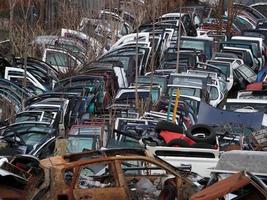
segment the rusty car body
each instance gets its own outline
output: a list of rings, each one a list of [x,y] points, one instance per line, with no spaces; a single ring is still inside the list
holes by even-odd
[[[152,199],[166,199],[172,196],[181,199],[187,199],[194,193],[200,189],[189,177],[190,172],[181,171],[158,158],[151,155],[149,157],[147,152],[143,150],[131,149],[114,149],[112,150],[92,151],[75,154],[71,154],[64,156],[58,156],[45,159],[40,161],[42,168],[51,174],[49,180],[45,179],[43,183],[47,187],[42,187],[41,195],[37,193],[37,197],[42,195],[42,199],[56,199],[60,200],[83,199],[108,199],[113,200],[124,199],[140,199],[140,194],[143,200],[149,194],[156,197]],[[149,187],[144,186],[149,184]]]
[[[267,198],[267,189],[265,184],[260,179],[248,172],[244,171],[232,175],[227,178],[217,182],[214,184],[195,194],[189,199],[192,200],[211,200],[220,199],[227,196],[228,194],[233,193],[235,198],[230,198],[233,199],[238,199],[243,200],[248,199],[259,200],[263,200]]]

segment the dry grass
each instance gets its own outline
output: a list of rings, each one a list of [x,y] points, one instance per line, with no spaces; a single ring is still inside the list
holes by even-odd
[[[15,113],[15,106],[10,102],[4,99],[0,96],[0,109],[2,109],[2,115],[0,117],[1,117],[0,120],[3,120],[1,121],[8,119],[12,120],[10,121],[14,120],[10,118],[15,115],[16,111]]]

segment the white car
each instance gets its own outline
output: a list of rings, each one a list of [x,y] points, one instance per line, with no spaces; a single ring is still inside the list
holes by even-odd
[[[6,67],[5,69],[5,73],[4,78],[12,82],[21,82],[23,83],[25,77],[26,77],[27,83],[34,86],[40,90],[40,93],[36,90],[35,90],[38,95],[38,93],[40,94],[42,93],[47,90],[30,72],[24,70],[24,69],[13,67]]]
[[[230,91],[233,85],[234,81],[234,76],[233,67],[232,63],[228,62],[221,61],[215,60],[210,60],[206,62],[208,63],[206,64],[210,64],[215,66],[221,69],[221,71],[225,74],[227,79],[226,78],[227,84],[227,90]]]
[[[210,168],[215,168],[219,159],[219,149],[214,149],[192,148],[177,147],[157,146],[150,146],[146,145],[146,149],[153,154],[158,156],[158,157],[176,167],[181,167],[184,165],[191,165],[192,168],[191,171],[196,173],[203,177],[210,177]]]

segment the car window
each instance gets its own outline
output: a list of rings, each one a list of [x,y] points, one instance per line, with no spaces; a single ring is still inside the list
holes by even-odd
[[[220,68],[224,75],[225,74],[226,74],[228,78],[229,76],[230,78],[230,62],[229,64],[227,63],[211,62],[209,61],[206,63],[211,64],[219,68]]]
[[[219,80],[220,91],[224,93],[226,91],[227,87],[227,86],[226,82]]]
[[[210,99],[211,100],[217,100],[219,98],[219,94],[217,88],[213,86],[210,88],[210,97],[209,95]]]
[[[67,149],[67,153],[74,153],[83,152],[84,149],[91,150],[95,149],[94,148],[94,142],[95,144],[94,138],[80,137],[70,137],[68,138]]]
[[[25,141],[26,145],[32,145],[39,144],[46,136],[46,134],[38,133],[34,133],[28,132],[30,133],[24,134],[20,137]]]
[[[254,27],[248,22],[246,20],[239,17],[235,17],[234,19],[234,23],[239,29],[240,30],[254,29]]]
[[[266,104],[262,103],[251,103],[247,102],[249,103],[235,102],[227,102],[226,105],[226,109],[232,111],[234,111],[240,109],[249,109],[257,111],[264,111],[262,112],[267,113],[267,108]]]
[[[201,91],[199,88],[179,88],[180,95],[191,96],[199,97],[200,99]],[[176,90],[174,90],[172,94],[174,96],[176,96]]]
[[[191,27],[191,20],[189,16],[188,15],[184,15],[182,18],[183,23],[185,28],[187,31],[188,32]]]
[[[93,163],[95,164],[91,164],[84,166],[82,166],[79,172],[79,173],[76,186],[77,187],[81,189],[100,188],[116,187],[116,183],[113,171],[112,172],[111,164],[109,163]]]
[[[183,48],[191,48],[191,49],[193,48],[199,50],[203,50],[204,52],[205,48],[205,43],[203,41],[187,40],[181,40],[180,43],[180,47]]]
[[[17,122],[32,121],[40,121],[41,115],[41,113],[32,113],[28,112],[30,113],[22,113],[17,115],[16,118],[15,122],[17,123]]]
[[[136,94],[135,92],[126,92],[120,95],[122,96],[118,97],[121,99],[134,99]],[[138,96],[140,99],[144,99],[144,100],[149,98],[150,96],[150,92],[148,91],[146,92],[138,92]]]
[[[77,65],[77,62],[71,57],[66,54],[67,53],[52,51],[47,51],[46,58],[46,62],[47,62],[52,65],[56,66],[67,67],[73,67]]]
[[[240,73],[241,75],[242,73],[242,76],[247,78],[251,77],[255,75],[254,71],[253,71],[248,67],[244,65],[242,65],[238,68],[237,69]]]
[[[41,148],[39,152],[36,152],[38,153],[34,156],[36,156],[40,159],[44,159],[46,158],[54,155],[55,147],[55,140],[51,141],[45,145],[45,146]]]
[[[121,35],[125,35],[128,34],[129,30],[128,32],[128,28],[124,23],[121,30]]]
[[[25,84],[23,83],[25,79],[26,81],[26,88],[23,89],[25,89],[31,93],[35,94],[36,95],[43,94],[44,92],[44,91],[33,84],[31,80],[29,80],[28,76],[27,79],[26,79],[19,77],[12,77],[11,76],[10,81],[13,82],[22,87]]]

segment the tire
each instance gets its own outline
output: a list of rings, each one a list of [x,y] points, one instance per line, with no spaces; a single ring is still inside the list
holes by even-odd
[[[183,134],[184,132],[182,127],[178,125],[177,125],[174,123],[167,121],[159,121],[156,126],[155,128],[156,132],[160,133],[160,132],[164,130],[172,132],[179,133]]]
[[[167,142],[167,146],[172,147],[178,146],[181,147],[188,147],[188,148],[192,146],[190,145],[185,141],[181,139],[174,139],[172,140],[168,143]]]
[[[194,125],[187,130],[186,135],[188,137],[193,140],[197,143],[206,143],[211,145],[215,145],[216,143],[216,135],[213,128],[207,125],[203,124],[196,124],[198,125]],[[194,135],[198,133],[203,133],[205,134],[205,138],[199,137]]]

